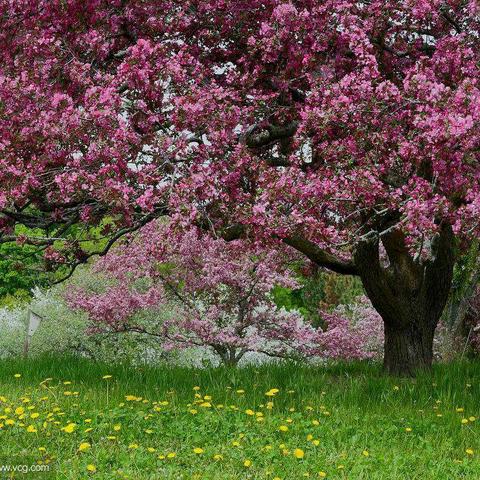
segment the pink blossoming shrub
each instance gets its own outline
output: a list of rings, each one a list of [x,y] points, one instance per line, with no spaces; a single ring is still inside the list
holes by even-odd
[[[364,352],[365,358],[381,358],[383,351],[384,333],[383,322],[380,316],[373,307],[367,297],[363,296],[357,298],[354,302],[348,305],[339,305],[330,316],[341,320],[336,320],[341,323],[348,322],[351,326],[348,333],[351,338],[350,345],[357,345],[357,348]],[[338,346],[339,355],[341,358],[341,346]],[[329,318],[329,315],[323,314],[324,318]]]
[[[78,288],[68,291],[67,300],[72,307],[86,311],[93,323],[93,330],[134,331],[156,336],[166,349],[180,348],[196,346],[207,347],[214,351],[224,363],[237,364],[247,352],[259,352],[274,357],[368,358],[370,354],[365,348],[364,340],[346,318],[333,314],[325,315],[327,330],[315,329],[296,311],[289,312],[276,307],[269,293],[275,285],[291,288],[298,286],[288,268],[291,257],[283,250],[264,250],[257,246],[240,241],[228,242],[203,235],[201,231],[193,228],[185,233],[175,233],[166,224],[152,223],[143,228],[139,235],[110,253],[95,265],[95,271],[109,280],[102,292],[86,291]],[[167,308],[172,309],[172,314],[160,324],[147,328],[138,321],[138,314],[146,310]]]

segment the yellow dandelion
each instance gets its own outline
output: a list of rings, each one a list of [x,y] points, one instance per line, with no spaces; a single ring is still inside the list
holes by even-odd
[[[362,455],[366,457],[370,456],[369,455],[369,454],[368,450],[363,450]]]
[[[279,391],[280,390],[276,388],[272,388],[274,389],[271,389],[264,394],[267,396],[272,397],[276,395]]]
[[[327,476],[326,472],[322,471],[321,470],[318,474],[319,477],[321,478],[325,478]]]
[[[76,424],[74,423],[70,423],[66,425],[68,426],[63,427],[62,430],[67,433],[71,433],[75,430],[76,426]]]
[[[470,448],[469,448],[465,450],[466,454],[471,455],[472,455],[474,454],[474,450]]]
[[[249,468],[253,465],[252,464],[251,460],[246,459],[243,464],[245,466],[243,467]]]
[[[214,460],[217,461],[223,460],[223,456],[220,454],[215,454],[213,457]]]
[[[170,459],[172,459],[176,457],[176,453],[175,452],[171,452],[167,454],[167,458]]]
[[[193,449],[193,452],[196,454],[202,454],[204,453],[204,449],[197,447]]]
[[[29,425],[26,430],[28,431],[26,432],[32,433],[36,433],[37,431],[37,430],[34,425]]]
[[[289,427],[285,425],[281,425],[279,428],[279,431],[283,432],[287,432],[289,428],[287,428]]]
[[[83,442],[79,445],[78,449],[81,453],[82,452],[89,450],[91,447],[90,443],[86,442]]]
[[[20,378],[21,376],[21,374],[17,373],[15,374],[14,375],[15,378]]]
[[[296,448],[293,453],[294,453],[295,458],[299,459],[303,459],[305,454],[303,450],[298,448]]]
[[[88,472],[93,473],[95,473],[97,471],[96,466],[92,464],[88,464],[86,468]]]

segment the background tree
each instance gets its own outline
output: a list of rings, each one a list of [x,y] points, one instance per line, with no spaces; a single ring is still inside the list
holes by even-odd
[[[131,241],[114,249],[94,267],[105,278],[107,287],[96,291],[74,288],[66,292],[70,306],[88,313],[93,323],[92,331],[137,332],[156,337],[167,350],[196,346],[211,349],[224,364],[235,365],[249,352],[262,353],[272,357],[368,358],[370,354],[366,346],[361,323],[352,324],[347,317],[325,313],[324,329],[316,329],[295,310],[289,311],[277,306],[271,293],[274,287],[292,288],[298,286],[288,267],[292,259],[285,251],[265,250],[241,240],[227,242],[222,239],[213,239],[197,229],[174,235],[165,224],[149,223]],[[166,310],[173,310],[168,318],[146,328],[138,320],[138,314],[150,310]]]

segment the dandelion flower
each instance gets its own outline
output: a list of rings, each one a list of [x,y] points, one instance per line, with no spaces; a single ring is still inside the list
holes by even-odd
[[[74,423],[69,423],[67,426],[63,427],[64,432],[68,433],[72,433],[75,429],[76,428],[76,424]]]
[[[249,459],[245,460],[243,464],[245,466],[243,467],[249,468],[253,465],[252,464],[251,460],[247,460]]]
[[[84,442],[80,444],[78,450],[81,452],[89,450],[91,447],[90,443],[86,442]]]
[[[299,459],[303,459],[305,454],[303,450],[298,448],[294,450],[294,454],[295,458]]]
[[[474,454],[474,450],[470,448],[468,448],[467,450],[466,448],[466,452],[468,455],[472,455]]]
[[[284,425],[282,425],[279,427],[279,431],[286,432],[288,431],[288,426]]]
[[[204,453],[204,449],[197,447],[193,449],[193,452],[196,454],[202,454]]]
[[[88,464],[86,468],[88,472],[95,473],[97,470],[95,466],[96,465],[91,464]]]

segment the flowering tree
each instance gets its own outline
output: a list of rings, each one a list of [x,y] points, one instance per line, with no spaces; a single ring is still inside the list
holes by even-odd
[[[102,293],[74,288],[67,292],[67,299],[72,307],[88,312],[95,329],[121,332],[134,331],[158,337],[165,348],[199,346],[211,348],[225,364],[234,365],[248,352],[260,352],[274,357],[365,358],[369,356],[364,337],[358,334],[354,325],[344,317],[326,314],[327,329],[315,329],[304,321],[299,313],[278,308],[269,294],[274,286],[295,287],[296,283],[288,270],[288,254],[276,250],[265,251],[241,241],[228,242],[206,236],[196,229],[172,237],[167,226],[153,222],[141,230],[138,236],[129,243],[116,248],[95,265],[95,270],[109,280],[107,288]],[[162,323],[147,328],[138,321],[138,315],[145,309],[173,308],[173,313]]]
[[[60,255],[50,249],[47,253],[54,261],[82,262],[86,256],[75,237],[75,223],[96,223],[107,214],[111,220],[105,234],[112,240],[165,212],[184,224],[194,222],[227,238],[250,236],[270,242],[284,241],[322,267],[342,274],[359,275],[370,299],[385,323],[385,367],[389,372],[408,374],[431,365],[433,335],[450,290],[456,243],[462,247],[479,234],[480,194],[479,182],[480,94],[478,85],[480,48],[478,3],[474,0],[364,1],[314,0],[208,1],[0,0],[2,59],[0,65],[0,206],[3,234],[0,241],[13,240],[15,223],[44,228],[47,238],[20,238],[25,241],[51,245],[54,238],[67,239]]]

